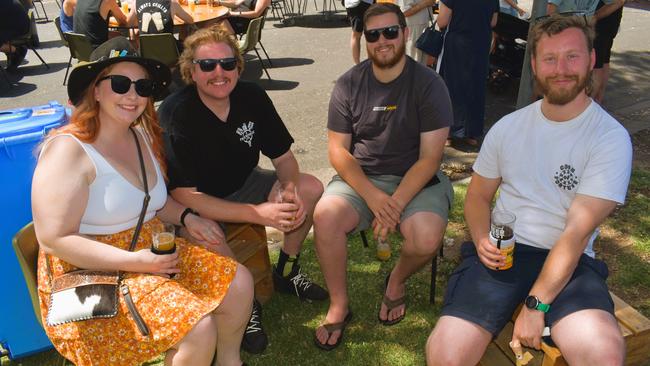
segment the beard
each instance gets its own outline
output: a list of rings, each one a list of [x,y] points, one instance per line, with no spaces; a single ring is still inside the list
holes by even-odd
[[[394,66],[404,57],[405,53],[405,42],[403,42],[396,48],[394,48],[395,54],[391,57],[387,59],[383,59],[379,57],[373,52],[367,51],[369,58],[375,66],[381,69],[388,69]]]
[[[548,77],[542,79],[535,75],[536,82],[541,92],[550,104],[563,106],[572,101],[584,90],[588,93],[588,86],[591,75],[590,71],[582,75],[575,74],[571,75],[559,75]],[[554,87],[550,84],[557,79],[566,79],[573,80],[575,83],[572,88],[564,88]]]

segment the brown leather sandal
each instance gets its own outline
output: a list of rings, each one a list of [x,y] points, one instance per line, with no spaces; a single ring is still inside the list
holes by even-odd
[[[314,342],[317,347],[323,350],[330,351],[339,346],[343,338],[345,329],[348,324],[352,319],[352,311],[348,310],[348,313],[342,322],[336,323],[325,324],[321,324],[325,329],[328,333],[328,337],[325,343],[321,343],[315,335],[314,337]],[[333,332],[338,331],[336,330],[340,330],[340,334],[338,339],[337,339],[336,343],[332,344],[327,343],[331,337]]]
[[[390,277],[390,272],[389,275],[386,277],[384,289],[384,296],[382,302],[387,308],[387,315],[394,309],[402,305],[405,305],[406,295],[403,296],[397,299],[391,299],[385,295],[386,290]],[[385,319],[381,319],[380,315],[381,311],[381,306],[377,317],[379,322],[383,325],[388,326],[394,325],[402,321],[406,314],[406,305],[405,307],[404,314],[401,316],[392,320]]]

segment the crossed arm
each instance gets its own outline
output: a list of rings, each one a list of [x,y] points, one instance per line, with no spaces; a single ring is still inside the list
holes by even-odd
[[[414,196],[429,182],[439,169],[444,148],[444,143],[450,128],[441,128],[436,130],[420,133],[420,151],[418,161],[408,170],[400,184],[392,195],[388,195],[373,185],[361,168],[357,161],[350,152],[351,140],[351,134],[328,131],[328,148],[329,160],[341,178],[351,186],[365,200],[376,219],[373,224],[375,236],[385,237],[388,233],[395,231],[400,219],[401,213]]]

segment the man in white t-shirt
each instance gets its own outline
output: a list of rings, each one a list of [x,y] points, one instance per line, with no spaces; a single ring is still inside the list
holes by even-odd
[[[519,304],[525,303],[515,322],[511,346],[519,351],[523,345],[539,349],[544,328],[550,326],[550,336],[570,365],[622,365],[625,357],[625,345],[614,315],[614,306],[605,282],[608,272],[605,263],[595,259],[592,245],[600,225],[616,206],[624,202],[631,170],[632,147],[627,131],[587,95],[587,85],[595,60],[593,48],[593,29],[587,25],[583,17],[554,15],[536,24],[531,33],[531,66],[544,98],[503,118],[488,132],[474,167],[474,174],[466,195],[465,215],[474,243],[464,243],[461,249],[463,261],[450,277],[441,316],[427,343],[427,365],[473,365],[478,363],[490,341],[502,330]],[[513,267],[507,270],[494,270],[504,264],[505,257],[488,239],[490,223],[490,205],[498,189],[496,209],[511,211],[517,216],[514,231],[516,242]]]

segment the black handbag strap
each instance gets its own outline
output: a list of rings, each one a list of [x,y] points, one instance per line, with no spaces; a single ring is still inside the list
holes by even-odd
[[[131,127],[129,128],[132,133],[135,140],[137,150],[141,169],[142,173],[143,186],[145,194],[143,201],[142,209],[139,217],[138,222],[135,228],[133,236],[129,249],[129,251],[133,251],[136,245],[139,236],[150,199],[149,191],[148,188],[147,175],[141,148],[140,144],[135,131]]]

